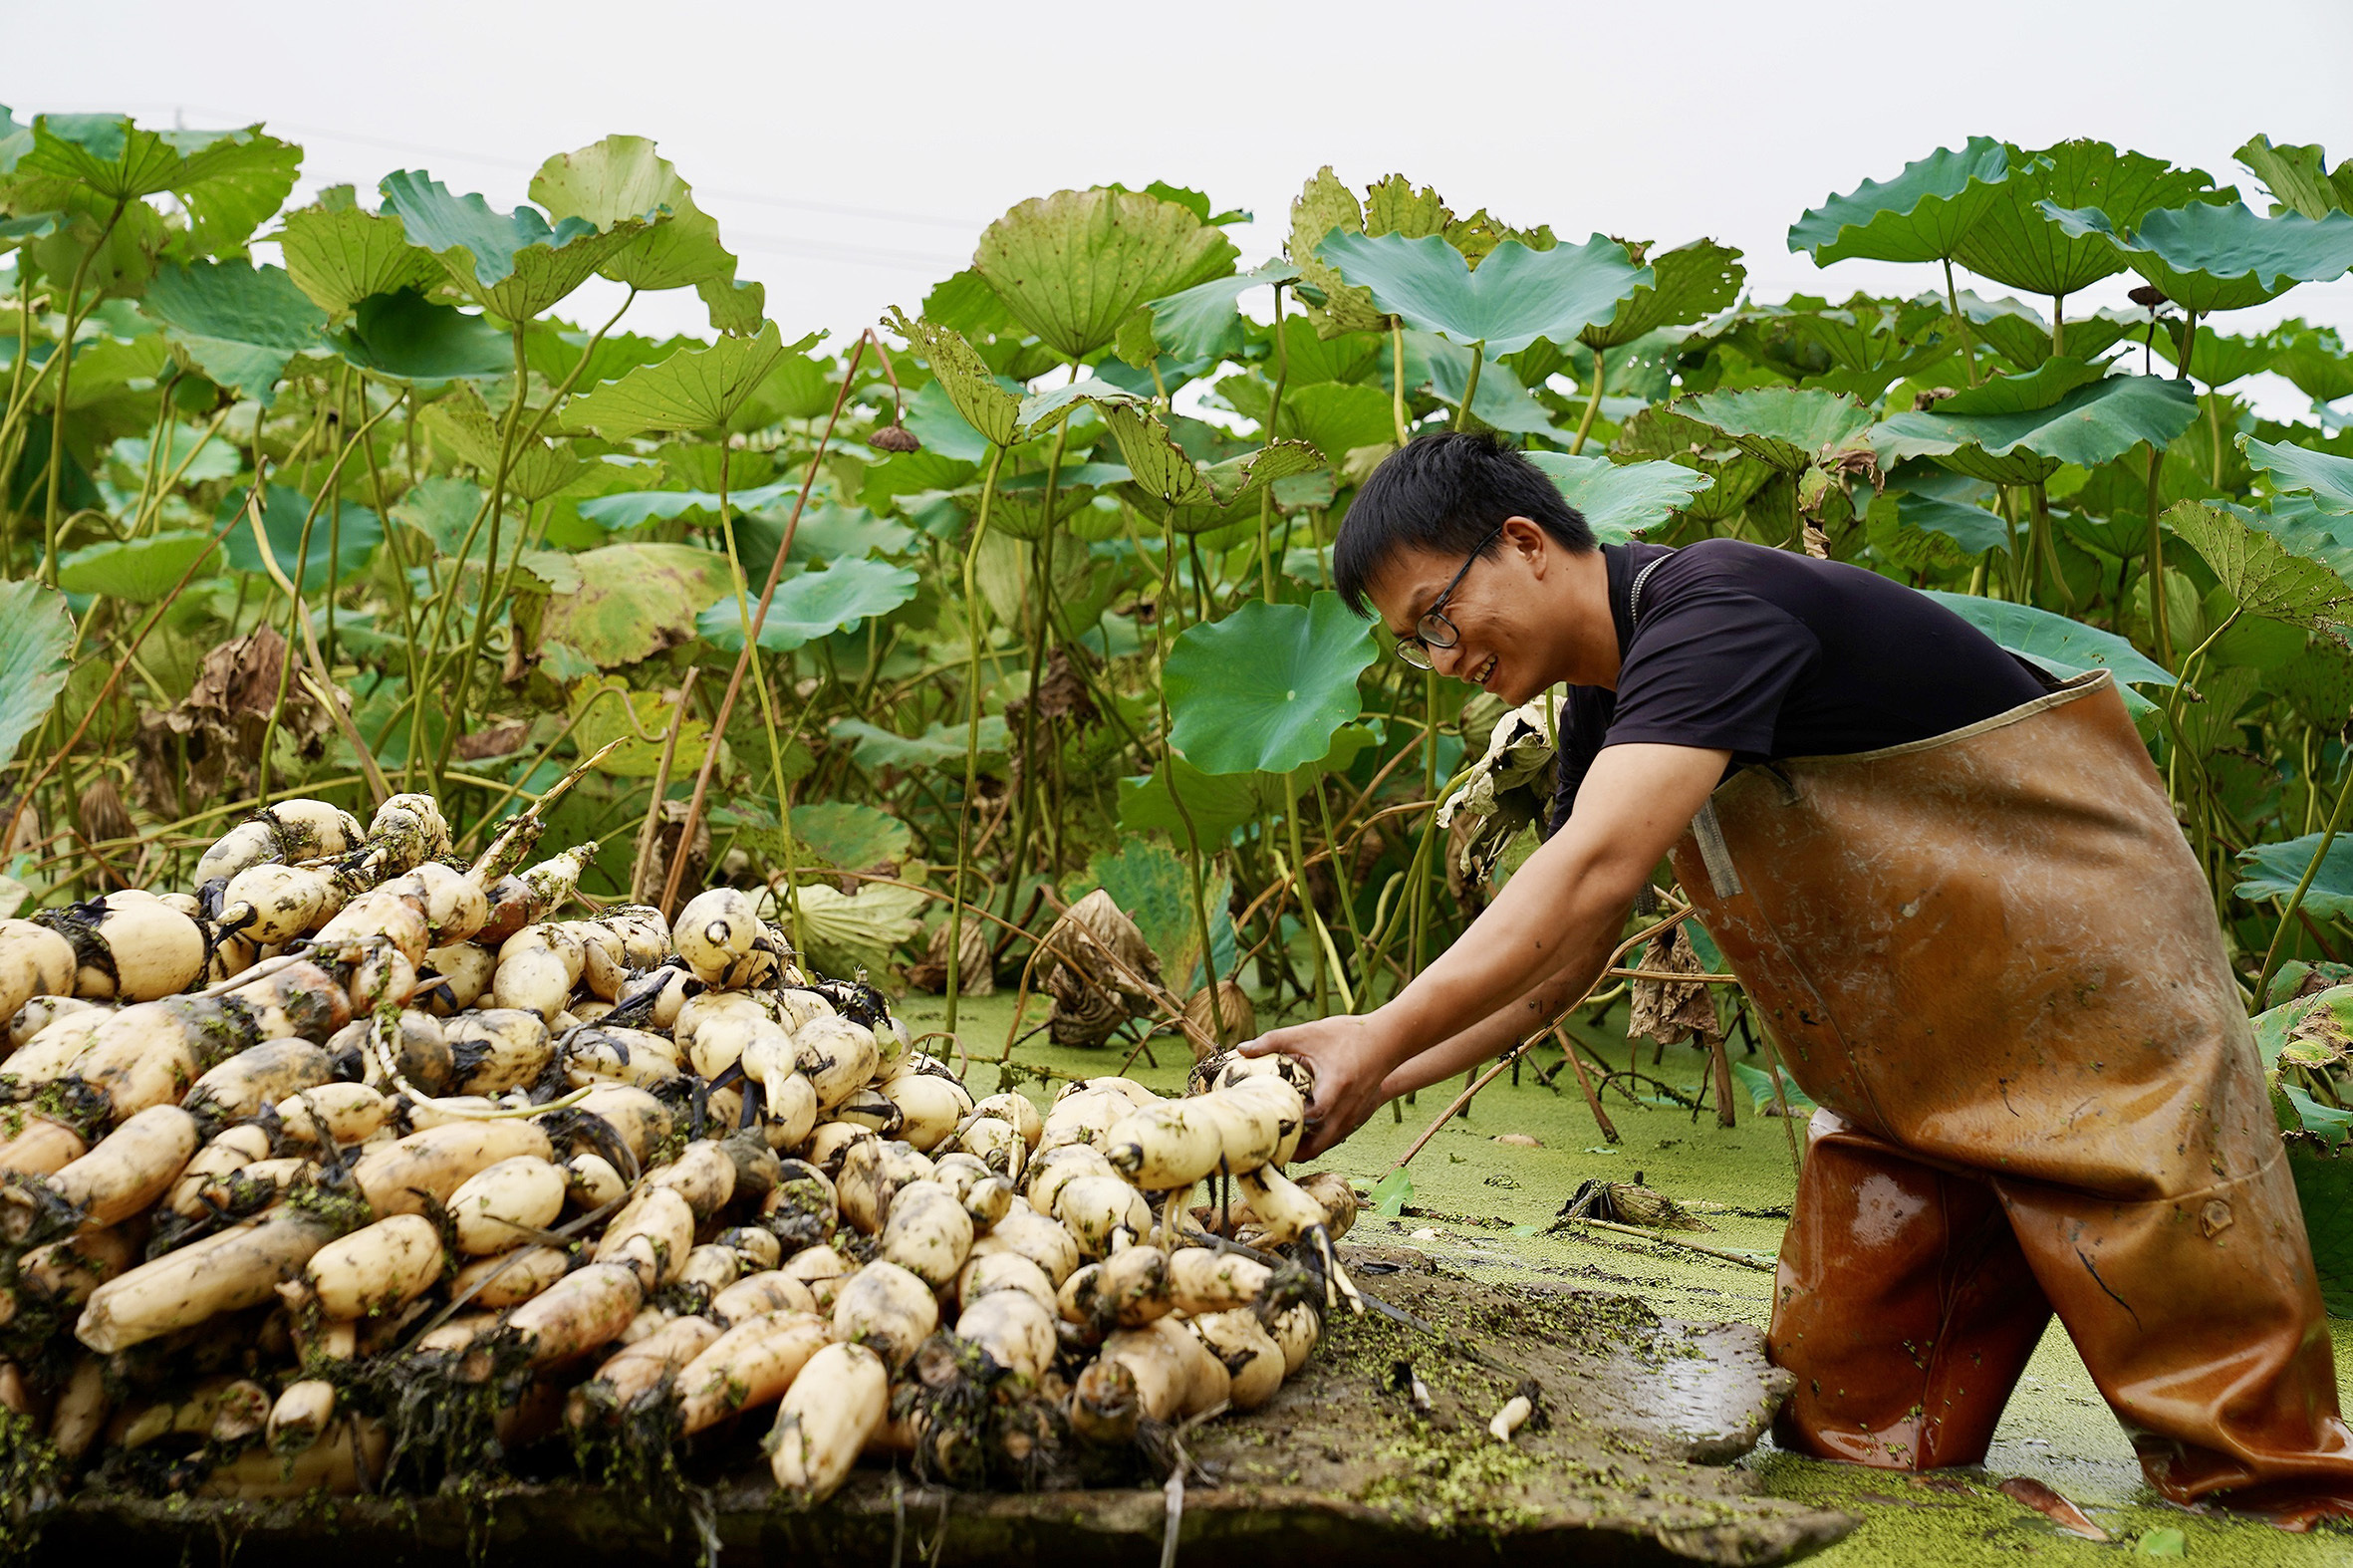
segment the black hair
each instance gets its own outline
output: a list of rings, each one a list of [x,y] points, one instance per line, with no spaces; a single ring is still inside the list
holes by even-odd
[[[1352,500],[1335,542],[1332,560],[1334,585],[1351,611],[1369,619],[1366,588],[1398,550],[1419,549],[1441,555],[1467,555],[1509,516],[1527,517],[1568,550],[1581,554],[1595,549],[1595,539],[1582,514],[1570,506],[1549,477],[1520,452],[1486,433],[1444,431],[1422,435],[1384,459]],[[1491,540],[1482,554],[1491,554],[1497,544]]]

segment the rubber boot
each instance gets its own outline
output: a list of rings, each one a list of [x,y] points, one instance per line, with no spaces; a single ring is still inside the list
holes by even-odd
[[[2125,1424],[2151,1485],[2174,1502],[2187,1503],[2217,1495],[2231,1506],[2265,1506],[2265,1499],[2305,1496],[2319,1509],[2353,1513],[2353,1435],[2341,1421],[2330,1340],[2297,1197],[2283,1157],[2251,1176],[2163,1202],[2121,1203],[2033,1183],[1995,1182],[2034,1276],[2056,1309],[2103,1396]]]
[[[2017,1245],[2001,1205],[1986,1182],[1925,1167],[1827,1110],[1816,1114],[1781,1255],[1768,1345],[1770,1357],[1799,1380],[1776,1425],[1776,1440],[1792,1450],[1886,1468],[1916,1470],[1981,1461],[2005,1404],[2052,1313]]]

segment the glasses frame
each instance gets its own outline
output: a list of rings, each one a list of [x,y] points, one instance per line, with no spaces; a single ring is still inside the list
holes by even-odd
[[[1431,651],[1451,649],[1459,643],[1459,631],[1441,611],[1469,571],[1505,530],[1499,524],[1472,551],[1459,569],[1417,621],[1415,635],[1397,640],[1395,647],[1396,655],[1411,667],[1427,670],[1436,668]]]

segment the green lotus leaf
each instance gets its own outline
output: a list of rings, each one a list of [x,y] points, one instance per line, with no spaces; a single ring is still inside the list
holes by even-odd
[[[2327,170],[2322,148],[2318,144],[2274,145],[2266,135],[2257,134],[2233,153],[2239,162],[2257,174],[2281,208],[2316,220],[2333,211],[2353,212],[2353,158],[2340,162],[2333,172]]]
[[[961,462],[977,463],[987,459],[992,443],[957,410],[944,386],[934,379],[906,397],[902,407],[902,424],[921,442],[921,449]]]
[[[2065,679],[2097,666],[2110,669],[2127,704],[2135,713],[2149,712],[2154,705],[2131,688],[2136,685],[2174,686],[2177,677],[2136,650],[2125,638],[2032,606],[1944,591],[1924,590],[1928,596],[1970,622],[2002,648]]]
[[[289,363],[296,355],[322,346],[323,313],[294,285],[285,270],[237,261],[201,262],[188,265],[165,263],[150,282],[141,308],[163,325],[167,337],[210,379],[268,407]]]
[[[109,451],[112,461],[135,474],[144,474],[152,460],[160,477],[179,472],[182,482],[191,484],[230,477],[242,466],[242,457],[229,439],[174,421],[165,438],[165,450],[159,455],[152,453],[152,443],[147,436],[125,436],[114,442]]]
[[[341,582],[364,569],[383,537],[383,523],[372,510],[352,502],[321,506],[312,518],[312,500],[290,486],[266,485],[261,523],[279,572],[303,594],[324,589],[332,578]],[[225,550],[228,567],[241,572],[260,573],[266,568],[249,519],[244,519],[227,535]],[[246,509],[246,493],[237,489],[221,499],[215,529]],[[302,548],[305,519],[310,518],[308,549]]]
[[[1983,383],[1941,397],[1934,407],[1943,414],[1992,415],[2011,414],[2048,408],[2074,391],[2101,381],[2107,374],[2107,366],[2064,355],[2047,357],[2031,373],[1988,377]]]
[[[1326,755],[1336,731],[1363,711],[1358,678],[1378,655],[1369,624],[1351,615],[1334,592],[1318,591],[1306,606],[1251,601],[1220,622],[1192,626],[1178,637],[1167,659],[1165,681],[1172,718],[1171,744],[1189,763],[1207,773],[1285,772]]]
[[[1693,497],[1715,483],[1710,475],[1668,461],[1643,461],[1621,464],[1604,457],[1588,457],[1532,450],[1527,457],[1551,478],[1566,500],[1583,515],[1598,542],[1620,543],[1662,523],[1689,505]]]
[[[27,579],[0,583],[0,765],[12,759],[23,738],[42,722],[66,682],[75,631],[63,594]]]
[[[2065,296],[2125,269],[2125,260],[2102,235],[2072,236],[2046,216],[2044,202],[2064,209],[2099,205],[2118,225],[2131,226],[2149,211],[2198,199],[2213,184],[2210,176],[2198,169],[2175,169],[2164,160],[2079,138],[2030,154],[2011,152],[2008,177],[1993,188],[1996,194],[1961,241],[1954,258],[1979,275],[2006,286],[2045,296]]]
[[[1180,361],[1213,360],[1238,354],[1243,342],[1238,306],[1239,296],[1255,287],[1293,282],[1301,276],[1298,267],[1279,260],[1266,262],[1249,272],[1210,280],[1170,296],[1148,301],[1154,340],[1161,351]]]
[[[389,379],[431,382],[513,375],[515,351],[507,336],[481,317],[429,301],[413,288],[403,288],[394,294],[370,296],[357,302],[350,327],[325,333],[325,340],[346,362]]]
[[[580,552],[571,558],[583,581],[577,590],[550,596],[541,627],[542,642],[558,642],[580,653],[601,669],[629,665],[695,638],[698,612],[732,590],[732,577],[725,555],[681,544],[632,542]]]
[[[2232,891],[2238,897],[2250,900],[2289,898],[2304,877],[2325,836],[2314,832],[2289,841],[2257,845],[2238,854],[2241,876]],[[2353,913],[2353,834],[2338,833],[2304,897],[2302,908],[2318,919],[2336,919]]]
[[[1679,400],[1672,411],[1723,433],[1745,452],[1776,471],[1793,473],[1808,467],[1824,455],[1852,445],[1872,425],[1870,411],[1850,397],[1820,390],[1770,388],[1708,392]]]
[[[693,516],[704,522],[717,522],[721,499],[715,491],[690,490],[621,491],[582,499],[577,508],[582,519],[610,532],[627,531],[652,521]],[[729,511],[739,515],[783,502],[798,494],[798,479],[788,478],[729,492],[725,500]]]
[[[1807,211],[1788,231],[1788,248],[1793,252],[1810,252],[1817,266],[1848,258],[1917,263],[1949,259],[1997,196],[2010,171],[2008,147],[1991,137],[1973,136],[1958,151],[1943,147],[1907,165],[1898,176],[1885,182],[1866,180],[1850,194],[1830,197],[1822,206]]]
[[[2273,368],[2316,402],[2327,403],[2353,394],[2353,355],[2348,355],[2336,328],[2309,326],[2300,319],[2290,319],[2274,329],[2270,337],[2274,345]]]
[[[2336,1318],[2353,1316],[2353,1160],[2343,1152],[2352,1118],[2305,1097],[2307,1130],[2332,1115],[2338,1120],[2333,1130],[2320,1132],[2321,1142],[2337,1149],[2333,1156],[2298,1145],[2288,1150],[2286,1162],[2302,1208],[2314,1262],[2315,1280],[2327,1311]],[[2150,1538],[2162,1532],[2154,1530],[2143,1534],[2141,1550],[2147,1551]],[[2179,1540],[2186,1533],[2175,1529],[2171,1533]]]
[[[1539,338],[1566,344],[1585,328],[1609,321],[1621,303],[1657,280],[1651,269],[1635,265],[1622,244],[1596,233],[1584,245],[1559,245],[1539,252],[1513,240],[1496,245],[1474,273],[1462,252],[1438,235],[1369,234],[1329,233],[1317,251],[1352,283],[1368,289],[1381,311],[1462,346],[1482,345],[1491,357],[1518,352]]]
[[[1964,290],[1958,296],[1973,335],[1990,346],[2014,367],[2032,371],[2053,355],[2049,323],[2035,311],[2011,298],[1988,301]],[[2149,321],[2146,312],[2104,310],[2093,315],[2066,318],[2061,329],[2064,353],[2079,360],[2092,361],[2121,340],[2141,337]],[[1942,296],[1927,295],[1922,302],[1942,307]]]
[[[2249,376],[2271,369],[2279,354],[2279,342],[2271,335],[2237,336],[2216,332],[2201,323],[2192,349],[2190,375],[2211,390],[2218,390]],[[2180,365],[2180,345],[2174,332],[2160,329],[2154,340],[2158,355],[2174,365]]]
[[[2220,586],[2247,615],[2314,628],[2353,597],[2353,587],[2324,565],[2289,552],[2275,535],[2256,529],[2229,513],[2185,499],[2163,513],[2164,524],[2192,546],[2215,572]]]
[[[962,421],[985,440],[1000,447],[1012,445],[1019,436],[1021,396],[999,385],[985,363],[960,333],[925,317],[911,320],[895,308],[890,313],[891,326],[923,358],[935,379],[935,384]],[[978,461],[983,453],[949,453],[969,461]]]
[[[918,574],[911,567],[895,567],[863,557],[841,560],[826,568],[806,570],[781,583],[760,626],[758,645],[768,652],[789,652],[835,633],[858,628],[866,619],[884,617],[915,597]],[[696,624],[700,637],[728,653],[742,650],[744,610],[756,612],[756,601],[749,596],[741,610],[731,589],[702,611]]]
[[[610,441],[650,432],[709,429],[726,424],[788,353],[775,323],[767,323],[753,338],[723,338],[706,349],[679,351],[656,363],[637,367],[616,381],[602,384],[567,403],[563,419],[568,430],[591,430]]]
[[[0,218],[0,254],[57,232],[61,223],[68,221],[68,215],[60,212],[42,212],[19,217]]]
[[[32,149],[35,143],[35,133],[31,125],[17,122],[8,106],[0,105],[0,176],[13,172],[24,154]]]
[[[631,217],[603,230],[584,218],[566,217],[551,225],[541,211],[526,204],[506,213],[494,211],[479,193],[458,197],[422,171],[398,170],[380,180],[385,212],[400,217],[406,240],[435,254],[450,280],[478,305],[511,322],[535,317],[568,295],[648,227],[642,218]]]
[[[1738,515],[1749,498],[1772,477],[1772,470],[1746,453],[1718,430],[1656,403],[1639,411],[1626,422],[1611,450],[1619,455],[1665,459],[1712,477],[1713,487],[1697,493],[1685,510],[1688,517],[1712,524]]]
[[[1932,489],[1891,487],[1882,498],[1892,510],[1895,522],[1902,528],[1939,535],[1950,540],[1961,556],[1975,557],[1995,548],[2006,553],[2011,547],[2004,519],[1985,507]]]
[[[1468,387],[1473,351],[1419,330],[1407,332],[1409,377],[1417,361],[1427,368],[1431,392],[1449,405],[1459,409],[1465,391],[1471,391],[1471,415],[1488,428],[1516,434],[1556,434],[1550,411],[1530,395],[1506,363],[1499,362],[1483,365],[1475,391]]]
[[[1740,250],[1702,238],[1668,251],[1646,255],[1645,260],[1653,275],[1653,282],[1636,290],[1606,323],[1584,328],[1577,337],[1589,348],[1617,349],[1661,328],[1695,323],[1735,304],[1746,276]]]
[[[1067,190],[1018,204],[983,231],[973,263],[1019,323],[1073,363],[1110,344],[1127,318],[1148,300],[1170,296],[1230,272],[1238,253],[1222,233],[1185,205],[1147,194],[1100,187],[1082,191]]]
[[[866,768],[895,767],[903,769],[960,763],[966,755],[968,731],[965,721],[933,721],[919,736],[902,736],[861,719],[838,718],[829,726],[834,739],[851,743],[854,760]],[[1005,754],[1010,743],[1007,723],[1001,714],[983,715],[979,725],[979,752],[984,756]]]
[[[1893,414],[1871,432],[1884,462],[1917,455],[1931,457],[1948,468],[1995,483],[2038,484],[2067,462],[2092,468],[2119,457],[2144,440],[2163,448],[2187,429],[2197,414],[2197,395],[2187,384],[2176,380],[2141,376],[2114,376],[2076,389],[2048,407],[2017,412],[1978,415],[1910,411]]]
[[[2241,435],[2238,442],[2252,468],[2265,474],[2276,491],[2309,491],[2317,510],[2337,516],[2353,516],[2353,460],[2285,442],[2266,442]]]
[[[1365,211],[1355,193],[1326,165],[1307,181],[1291,208],[1291,229],[1285,246],[1288,257],[1300,269],[1302,285],[1309,291],[1307,314],[1319,338],[1330,339],[1356,332],[1385,331],[1387,321],[1366,290],[1349,285],[1336,267],[1319,256],[1318,245],[1333,232],[1362,233],[1366,226]],[[1443,219],[1408,230],[1415,235],[1435,232]]]
[[[1076,381],[1024,395],[1018,406],[1018,422],[1023,436],[1034,436],[1048,431],[1082,407],[1141,406],[1146,400],[1125,389],[1098,376],[1088,376]]]
[[[300,147],[262,133],[258,126],[217,131],[147,131],[121,115],[37,116],[32,142],[17,163],[19,177],[47,175],[85,187],[107,201],[134,203],[167,191],[179,197],[187,213],[185,248],[190,255],[239,256],[256,228],[282,205],[294,186],[302,156]],[[66,205],[64,201],[38,200],[39,206]]]
[[[2129,227],[2098,207],[2067,208],[2045,201],[2043,213],[2068,236],[2106,238],[2129,264],[2184,309],[2201,315],[2256,305],[2282,294],[2297,283],[2335,279],[2353,268],[2353,213],[2332,212],[2318,221],[2294,213],[2268,218],[2258,216],[2241,203],[2191,205],[2148,211]]]
[[[556,219],[581,218],[603,231],[659,214],[598,264],[598,274],[641,290],[657,291],[692,286],[702,290],[714,331],[748,334],[758,328],[765,291],[755,284],[741,289],[736,285],[737,258],[721,245],[717,222],[694,204],[690,188],[669,161],[658,156],[651,138],[614,134],[586,148],[550,157],[535,174],[527,193]]]
[[[408,243],[398,217],[368,212],[348,203],[338,205],[318,204],[286,215],[278,236],[287,269],[296,285],[331,317],[340,317],[368,297],[410,289],[420,290],[440,279],[441,269],[431,252]]]
[[[822,802],[796,805],[791,812],[791,828],[804,865],[811,856],[842,870],[862,871],[901,864],[908,858],[913,842],[912,830],[906,822],[866,803]]]
[[[846,975],[887,970],[898,948],[920,933],[920,913],[928,907],[928,897],[919,889],[865,884],[856,894],[846,894],[826,883],[796,885],[789,891],[812,960],[826,971]]]
[[[199,529],[165,531],[131,540],[103,542],[67,553],[59,561],[58,586],[70,593],[100,594],[129,603],[145,604],[161,600],[173,590],[187,570],[213,551],[211,532]],[[252,555],[257,566],[259,559],[257,550]]]
[[[462,382],[453,392],[423,407],[420,417],[426,429],[460,461],[472,466],[487,481],[497,473],[502,445],[501,425],[489,411],[478,392]],[[506,489],[528,501],[538,501],[566,487],[587,470],[588,464],[567,449],[557,447],[542,436],[526,441],[517,438],[509,452]]]
[[[1095,855],[1085,871],[1086,888],[1103,888],[1136,924],[1171,982],[1187,993],[1202,983],[1199,923],[1193,912],[1189,863],[1181,851],[1152,840],[1129,839],[1116,850]],[[1236,942],[1229,903],[1232,883],[1224,870],[1213,868],[1205,880],[1203,903],[1210,928],[1211,965],[1219,974],[1229,972],[1235,960]],[[1180,829],[1175,837],[1178,847],[1185,843]]]
[[[1385,389],[1371,385],[1325,382],[1286,390],[1279,416],[1285,433],[1306,439],[1322,452],[1327,462],[1338,465],[1352,449],[1393,443],[1395,436],[1392,396]]]
[[[1132,832],[1160,828],[1185,843],[1186,815],[1204,851],[1225,844],[1234,830],[1256,819],[1264,807],[1257,778],[1250,774],[1208,775],[1179,756],[1164,759],[1152,774],[1123,778],[1118,785],[1119,824]],[[1176,798],[1171,799],[1171,777]]]
[[[1214,464],[1198,464],[1156,419],[1133,403],[1112,403],[1102,410],[1134,478],[1119,491],[1157,520],[1165,520],[1179,533],[1201,533],[1228,519],[1226,514],[1256,501],[1259,491],[1279,480],[1318,469],[1324,464],[1315,448],[1302,441],[1281,440]]]

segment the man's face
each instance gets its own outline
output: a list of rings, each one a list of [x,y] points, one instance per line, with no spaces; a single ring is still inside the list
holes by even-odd
[[[1438,610],[1456,632],[1452,648],[1428,643],[1432,665],[1438,673],[1474,684],[1515,705],[1529,700],[1545,686],[1543,638],[1531,623],[1551,541],[1529,519],[1508,519],[1490,555],[1475,560],[1463,571],[1465,557],[1406,548],[1393,554],[1366,588],[1391,638],[1402,642],[1415,637],[1421,621],[1443,594]],[[1446,585],[1462,572],[1449,593]]]

